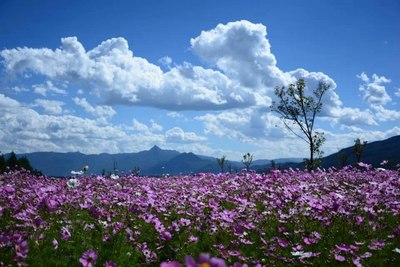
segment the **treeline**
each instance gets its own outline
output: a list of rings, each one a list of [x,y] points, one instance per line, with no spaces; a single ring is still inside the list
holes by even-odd
[[[2,173],[9,170],[13,170],[24,169],[30,171],[31,174],[36,175],[42,175],[41,171],[34,169],[31,165],[27,157],[23,156],[24,157],[17,158],[17,155],[13,152],[10,153],[7,159],[4,156],[0,151],[0,173]]]

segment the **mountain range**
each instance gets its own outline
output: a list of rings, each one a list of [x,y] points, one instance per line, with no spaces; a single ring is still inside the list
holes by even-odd
[[[131,172],[140,167],[140,175],[157,176],[169,174],[169,175],[184,174],[203,172],[208,172],[219,173],[221,169],[218,164],[216,158],[199,155],[189,152],[180,153],[174,150],[166,150],[162,149],[157,146],[154,146],[149,150],[133,153],[107,154],[107,153],[87,155],[79,152],[57,153],[59,152],[37,152],[16,155],[19,157],[26,156],[34,168],[39,170],[45,175],[58,177],[71,175],[72,170],[77,171],[81,170],[85,164],[89,166],[89,173],[96,174],[124,173]],[[362,156],[361,161],[371,164],[376,168],[384,160],[390,161],[386,167],[394,168],[396,164],[400,163],[400,135],[385,140],[368,143]],[[351,164],[355,164],[356,160],[353,146],[350,146],[326,157],[322,158],[321,166],[327,168],[331,166],[340,167],[339,155],[346,157],[346,165]],[[276,167],[286,168],[290,167],[304,169],[303,159],[297,158],[283,158],[274,160]],[[261,173],[271,167],[271,160],[263,159],[253,161],[251,168]],[[245,167],[242,162],[236,161],[229,161],[225,166],[224,171],[228,171],[229,166],[232,172],[239,171]]]
[[[29,161],[34,168],[40,170],[44,175],[58,177],[71,175],[71,171],[81,171],[84,165],[89,165],[89,173],[93,174],[128,173],[132,172],[139,167],[141,175],[153,176],[185,174],[203,172],[210,172],[217,173],[222,171],[218,164],[216,158],[207,156],[199,155],[189,152],[181,153],[175,150],[165,150],[153,145],[151,149],[134,153],[107,154],[107,153],[89,155],[78,152],[69,152],[65,153],[53,152],[38,152],[19,154],[16,157],[27,157]],[[224,171],[228,171],[229,166],[233,172],[239,171],[245,167],[242,162],[228,160],[225,165]],[[259,168],[270,164],[271,160],[255,160],[252,165],[252,168]],[[283,158],[274,160],[278,163],[283,164],[290,162],[301,162],[303,159],[295,158]]]

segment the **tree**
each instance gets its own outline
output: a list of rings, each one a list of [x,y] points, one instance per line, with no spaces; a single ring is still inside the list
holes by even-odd
[[[232,171],[232,166],[231,162],[228,162],[227,165],[228,171],[231,175]]]
[[[339,165],[340,168],[343,168],[346,164],[348,157],[348,155],[346,153],[338,152],[337,157],[338,157]]]
[[[26,170],[30,171],[32,174],[33,170],[33,169],[28,159],[26,158],[28,157],[22,157],[18,159],[18,164],[17,164],[19,168],[24,168]]]
[[[312,95],[307,96],[305,93],[306,84],[304,79],[300,79],[294,84],[292,84],[287,87],[275,87],[275,94],[279,99],[279,103],[274,101],[271,107],[271,109],[279,114],[285,126],[294,134],[309,144],[310,158],[306,160],[306,166],[308,170],[314,169],[319,165],[323,152],[321,151],[321,147],[325,140],[323,133],[314,131],[315,120],[322,108],[322,99],[324,94],[329,90],[330,86],[323,82],[319,82],[318,86],[312,91]],[[290,121],[300,129],[300,134],[295,132],[288,123]]]
[[[2,153],[0,151],[0,173],[4,172],[6,169],[6,162],[4,157]]]
[[[271,169],[276,169],[276,165],[275,160],[271,160]]]
[[[118,170],[117,169],[117,162],[114,158],[113,163],[113,173],[116,174]]]
[[[15,153],[14,152],[13,150],[10,154],[9,158],[8,158],[6,163],[9,168],[13,170],[17,168],[18,162],[18,160]]]
[[[220,158],[217,158],[217,162],[219,166],[221,169],[221,173],[225,172],[224,171],[224,166],[226,162],[226,157],[225,155]]]
[[[246,167],[247,173],[250,169],[250,166],[252,162],[253,158],[253,156],[249,153],[247,153],[243,155],[243,159],[242,162]]]
[[[367,141],[364,141],[362,144],[361,141],[358,137],[355,141],[354,150],[356,157],[357,163],[361,161],[361,157],[367,144]]]

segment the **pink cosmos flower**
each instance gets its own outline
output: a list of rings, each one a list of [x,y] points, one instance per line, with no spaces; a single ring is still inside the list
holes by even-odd
[[[230,256],[236,257],[240,255],[241,255],[240,251],[235,250],[233,251],[229,250],[228,253]]]
[[[61,233],[61,237],[63,241],[66,241],[70,239],[71,235],[71,234],[68,229],[69,228],[63,227],[62,226]]]
[[[119,266],[115,263],[111,261],[106,261],[104,265],[104,267],[117,267]]]
[[[364,168],[368,170],[373,166],[371,165],[366,163],[360,162],[358,162],[357,165]]]
[[[353,258],[352,261],[355,266],[359,267],[363,267],[363,266],[360,261],[360,257],[355,257],[357,258]]]
[[[342,262],[346,260],[344,256],[337,254],[334,255],[334,256],[336,260]]]
[[[381,240],[376,239],[372,241],[368,246],[369,249],[374,250],[380,250],[385,246],[385,242],[382,240]]]
[[[303,240],[306,245],[311,245],[317,243],[317,240],[313,238],[305,237],[303,237]]]
[[[52,243],[53,245],[53,247],[56,251],[58,248],[58,241],[55,239],[53,239]]]
[[[98,256],[96,251],[91,249],[83,253],[82,257],[79,260],[80,263],[85,267],[94,267]]]
[[[163,231],[161,235],[162,239],[166,240],[170,240],[172,237],[171,233],[167,231]]]
[[[227,266],[224,260],[219,258],[214,257],[210,257],[210,255],[208,254],[200,254],[200,255],[197,261],[194,260],[193,257],[189,256],[186,256],[185,259],[185,263],[186,267],[209,266],[218,267],[225,267]]]
[[[177,262],[173,261],[171,262],[162,262],[160,266],[161,267],[181,267],[181,264]]]
[[[277,241],[279,245],[280,246],[284,248],[288,246],[288,242],[280,238],[277,238]]]
[[[27,256],[29,249],[28,250],[28,245],[27,241],[21,239],[15,244],[15,248],[16,256],[19,258],[25,259]]]
[[[198,241],[198,237],[192,236],[190,236],[188,241],[191,243],[196,243]]]
[[[382,166],[387,165],[388,164],[388,160],[384,160],[379,164]]]
[[[341,244],[339,245],[335,245],[336,248],[340,251],[342,251],[346,253],[351,251],[350,247],[345,244]]]
[[[364,220],[364,217],[362,216],[356,216],[355,220],[356,218],[356,225],[360,225]]]

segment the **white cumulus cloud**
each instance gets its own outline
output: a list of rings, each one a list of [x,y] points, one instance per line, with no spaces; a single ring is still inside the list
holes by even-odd
[[[391,97],[387,93],[384,84],[392,82],[383,76],[379,76],[374,73],[370,79],[364,72],[356,76],[361,79],[364,83],[360,85],[359,89],[363,94],[363,100],[367,103],[371,105],[382,105],[386,104],[391,101]]]
[[[36,99],[35,101],[35,105],[43,108],[45,113],[50,114],[55,114],[53,115],[60,114],[64,111],[63,110],[62,106],[66,104],[65,103],[61,101],[44,99]]]
[[[265,26],[261,24],[254,24],[245,20],[224,24],[220,24],[214,29],[207,31],[202,31],[199,37],[191,39],[191,47],[195,54],[205,61],[216,66],[232,79],[239,80],[242,85],[253,88],[263,86],[273,87],[279,85],[286,84],[291,81],[291,76],[283,72],[276,66],[277,62],[271,51],[271,47],[267,37],[267,31]]]
[[[79,84],[98,96],[102,96],[109,105],[118,104],[149,106],[173,110],[181,110],[224,109],[233,107],[254,105],[259,101],[265,101],[260,96],[232,81],[221,72],[196,66],[186,63],[177,66],[164,73],[159,66],[150,63],[144,58],[133,56],[133,52],[129,48],[127,41],[123,38],[113,38],[105,41],[90,51],[87,51],[75,36],[61,39],[62,44],[60,48],[53,50],[45,48],[36,49],[32,48],[25,48],[5,49],[0,52],[6,70],[11,74],[31,72],[47,76],[51,80],[66,83]],[[41,86],[36,86],[36,92],[44,95],[51,89]]]
[[[397,89],[394,94],[398,97],[400,97],[400,88],[397,88]]]
[[[373,106],[372,108],[374,111],[375,117],[380,121],[400,121],[400,111],[387,109],[382,106],[378,105],[377,106]]]
[[[154,121],[155,120],[150,120],[150,126],[147,125],[141,122],[136,119],[133,119],[132,122],[132,129],[135,131],[146,133],[157,132],[159,132],[163,130],[163,127],[159,124]]]
[[[97,106],[93,106],[85,99],[87,98],[82,98],[75,97],[73,100],[75,104],[81,107],[87,112],[91,114],[96,117],[103,118],[107,119],[113,117],[116,113],[116,112],[112,107],[104,105]]]
[[[119,126],[111,125],[105,125],[97,120],[62,114],[56,116],[52,114],[41,114],[29,107],[23,105],[16,100],[0,94],[0,126],[0,147],[5,151],[9,151],[13,150],[19,153],[38,151],[55,151],[59,152],[78,151],[85,153],[117,153],[141,151],[147,149],[155,144],[159,144],[164,142],[165,138],[162,134],[137,133],[133,134],[130,129]]]
[[[49,81],[44,82],[46,83],[33,85],[34,92],[43,96],[47,96],[48,93],[59,94],[66,95],[67,93],[65,89],[62,89],[57,87],[50,81]]]
[[[173,143],[195,143],[205,141],[207,140],[207,138],[200,136],[193,132],[187,132],[183,131],[180,127],[174,127],[165,132],[166,142]]]

